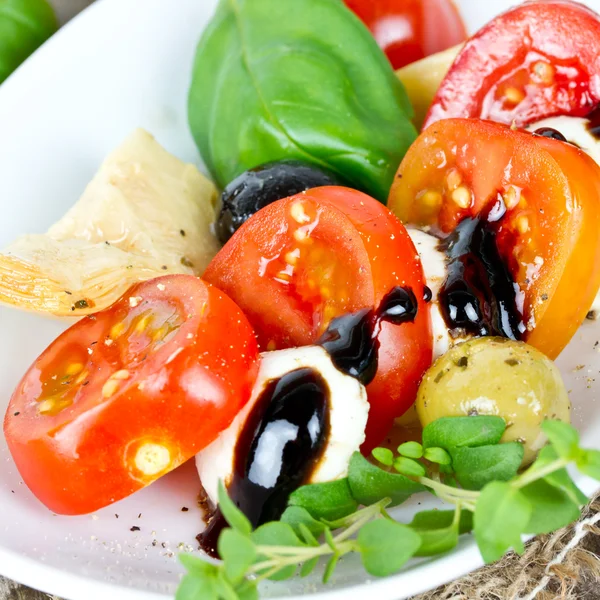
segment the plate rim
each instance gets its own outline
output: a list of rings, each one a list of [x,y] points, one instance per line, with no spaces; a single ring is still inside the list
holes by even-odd
[[[323,590],[279,597],[288,600],[300,600],[307,598],[314,600],[362,600],[364,592],[380,594],[380,600],[397,600],[433,589],[456,579],[483,566],[484,562],[472,538],[464,547],[449,554],[429,559],[404,571],[381,579],[370,578],[365,574],[365,581],[337,589]],[[173,600],[173,596],[167,593],[132,587],[63,570],[0,545],[0,575],[46,593],[53,594],[69,600],[105,600],[109,593],[121,600]],[[0,91],[0,110],[8,107],[40,82],[28,75],[30,71],[39,69],[53,60],[53,55],[64,55],[62,48],[70,45],[70,39],[78,29],[86,26],[97,13],[108,11],[118,15],[119,0],[96,0],[62,27],[58,32],[37,50],[14,72],[5,80]],[[591,496],[596,489],[590,480],[577,480],[586,495]]]

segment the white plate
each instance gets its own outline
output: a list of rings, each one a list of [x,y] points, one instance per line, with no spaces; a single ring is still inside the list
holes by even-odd
[[[0,201],[3,207],[0,222],[0,248],[23,232],[42,232],[77,199],[105,155],[138,125],[154,133],[160,142],[182,159],[200,163],[186,123],[186,96],[195,44],[217,0],[101,0],[69,24],[16,72],[0,89]],[[171,597],[182,571],[175,555],[182,546],[194,545],[194,537],[201,527],[201,516],[194,503],[197,485],[192,468],[185,467],[143,491],[92,516],[62,517],[50,514],[23,485],[6,448],[4,439],[0,439],[0,573],[24,583],[72,600],[103,600],[111,596],[127,600]],[[324,588],[316,578],[269,586],[265,596],[308,595],[312,598],[362,599],[367,593],[382,600],[411,596],[450,580],[482,565],[473,540],[465,536],[457,550],[442,558],[413,562],[402,574],[370,582],[352,558],[341,563],[332,584]],[[600,448],[600,415],[595,409],[598,386],[593,382],[600,372],[600,356],[593,347],[600,334],[600,324],[585,323],[559,361],[575,406],[574,418],[586,445]],[[63,324],[0,307],[0,407],[2,411],[18,379],[30,363],[63,328]],[[459,2],[471,31],[511,3],[505,1],[464,0]],[[416,500],[401,508],[398,514],[409,517],[416,507]],[[582,480],[584,491],[593,493],[594,483]],[[587,3],[600,8],[600,0]]]

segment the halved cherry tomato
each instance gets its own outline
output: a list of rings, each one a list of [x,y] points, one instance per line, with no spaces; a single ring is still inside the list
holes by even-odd
[[[227,427],[248,399],[257,372],[258,352],[253,330],[237,306],[220,291],[192,276],[172,275],[143,282],[135,286],[110,308],[82,319],[56,339],[28,370],[13,394],[5,417],[4,430],[10,451],[27,486],[50,510],[63,514],[80,514],[93,511],[125,497],[159,478],[196,454]]]
[[[424,283],[421,265],[413,244],[400,221],[376,200],[360,192],[341,187],[320,187],[276,202],[259,211],[242,226],[211,262],[204,275],[207,280],[230,295],[243,310],[254,327],[262,350],[311,344],[318,339],[333,317],[376,305],[391,288],[398,285],[411,287],[419,302],[416,321],[399,325],[384,323],[379,337],[380,345],[378,374],[367,389],[371,407],[364,449],[368,450],[382,441],[395,418],[405,412],[414,402],[419,382],[432,357],[432,341],[427,307],[423,299]]]
[[[394,69],[396,69],[453,46],[465,40],[467,36],[464,24],[456,7],[451,0],[345,0],[346,5],[367,25],[381,48],[385,51]]]
[[[561,114],[579,116],[587,115],[600,101],[600,17],[584,5],[566,0],[541,0],[522,4],[497,17],[475,34],[465,45],[442,82],[425,121],[424,129],[437,120],[456,117],[478,117],[508,124],[524,125],[547,117]]]
[[[600,169],[588,155],[568,143],[515,130],[503,125],[475,119],[449,119],[432,124],[414,143],[401,164],[390,193],[388,205],[405,223],[434,226],[442,235],[451,232],[462,219],[476,215],[501,200],[507,211],[497,224],[496,244],[519,290],[518,294],[527,330],[523,336],[526,341],[554,359],[564,348],[586,316],[600,284]]]

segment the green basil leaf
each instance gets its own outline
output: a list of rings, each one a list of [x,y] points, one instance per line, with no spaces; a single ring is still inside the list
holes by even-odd
[[[564,422],[556,420],[545,420],[542,424],[542,430],[546,435],[560,458],[568,460],[576,460],[580,454],[579,441],[580,441],[579,434],[575,428]]]
[[[252,526],[250,522],[242,512],[233,502],[229,497],[222,481],[219,481],[218,494],[218,505],[225,519],[230,526],[231,527],[244,535],[249,535],[252,530]]]
[[[300,159],[325,168],[339,175],[352,186],[385,202],[395,173],[406,151],[417,135],[410,119],[412,111],[403,87],[369,31],[340,1],[312,0],[285,2],[278,0],[229,0],[221,2],[215,16],[204,31],[197,49],[189,95],[188,114],[190,127],[204,161],[221,188],[248,168],[271,161],[283,159]]]
[[[45,0],[1,0],[0,5],[0,84],[31,54],[51,36],[58,28],[58,23],[51,5]]]
[[[280,521],[273,521],[260,526],[251,534],[251,540],[258,546],[283,546],[300,547],[305,545],[298,537],[291,526]],[[268,578],[274,581],[279,581],[288,579],[294,576],[297,567],[294,564],[283,568]]]
[[[542,479],[533,482],[521,488],[521,492],[534,508],[528,523],[525,529],[525,533],[537,534],[550,533],[577,520],[580,514],[579,506],[565,492]]]
[[[418,550],[421,544],[421,540],[419,534],[408,526],[385,519],[377,519],[366,524],[360,529],[357,538],[363,564],[369,574],[380,577],[386,576],[397,572]]]
[[[583,450],[577,459],[576,464],[579,471],[584,474],[597,480],[600,480],[600,451],[596,450]]]
[[[249,538],[238,531],[233,529],[224,529],[218,539],[218,547],[219,555],[224,562],[224,568],[225,574],[229,580],[234,584],[240,583],[246,574],[249,568],[254,562],[256,558],[256,550],[254,544]]]
[[[456,477],[463,487],[470,490],[479,490],[492,481],[508,481],[516,475],[523,459],[524,451],[523,445],[517,442],[510,442],[491,446],[484,446],[473,448],[458,448],[451,450],[453,467]]]
[[[498,444],[506,428],[505,420],[501,417],[480,415],[478,416],[454,417],[443,417],[427,425],[423,431],[423,444],[424,448],[439,447],[449,450],[453,448],[468,447],[475,447]]]
[[[362,456],[359,452],[355,452],[351,458],[349,465],[348,479],[352,495],[359,503],[367,506],[375,503],[384,498],[391,498],[392,502],[391,506],[399,505],[413,494],[426,491],[425,487],[402,475],[385,471],[374,465]]]
[[[474,518],[474,532],[479,549],[486,563],[494,562],[503,556],[511,547],[518,553],[522,553],[524,549],[521,536],[525,531],[530,520],[532,512],[532,505],[522,493],[508,483],[496,481],[489,484],[482,490],[477,502]]]
[[[300,572],[300,577],[305,577],[309,575],[316,567],[320,558],[316,556],[304,562],[301,567]]]
[[[575,505],[582,506],[588,502],[588,498],[577,486],[573,481],[565,468],[553,472],[544,477],[544,481],[566,493]],[[536,460],[531,466],[529,470],[536,470],[546,466],[559,458],[555,450],[551,445],[546,445],[540,452]]]
[[[293,492],[289,498],[289,505],[303,507],[316,519],[323,519],[327,521],[334,521],[350,514],[356,510],[358,503],[352,494],[348,483],[348,479],[344,478],[339,480],[323,483],[319,483],[302,486]]]
[[[318,537],[323,533],[325,526],[322,522],[316,520],[312,516],[306,509],[300,506],[288,506],[281,517],[281,521],[290,525],[298,535],[300,533],[299,526],[304,525],[310,532],[313,536]]]

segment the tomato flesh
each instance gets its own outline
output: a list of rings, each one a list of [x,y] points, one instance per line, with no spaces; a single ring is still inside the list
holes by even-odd
[[[205,279],[224,291],[242,308],[255,329],[262,350],[278,349],[315,343],[334,317],[376,305],[390,289],[398,285],[411,287],[419,303],[416,321],[399,325],[384,323],[380,335],[379,367],[376,377],[367,389],[371,407],[364,450],[368,450],[381,442],[396,417],[406,411],[414,401],[419,382],[432,357],[432,343],[427,306],[423,300],[424,280],[418,255],[401,222],[376,200],[357,191],[339,187],[321,187],[275,202],[258,212],[242,226],[212,261],[204,275]]]
[[[515,123],[520,126],[556,115],[586,116],[600,101],[600,17],[583,5],[565,0],[543,0],[535,2],[526,2],[495,18],[472,37],[464,46],[441,84],[429,110],[423,129],[439,119],[459,117],[479,117],[507,124]]]
[[[571,144],[510,129],[504,125],[473,119],[449,119],[435,123],[421,135],[405,156],[391,190],[388,205],[404,222],[431,226],[443,237],[465,218],[477,215],[499,201],[507,209],[497,228],[496,241],[498,249],[518,288],[517,296],[522,306],[522,315],[527,329],[523,338],[552,358],[556,357],[568,342],[586,316],[600,284],[600,239],[597,233],[600,227],[600,169],[590,157]]]
[[[258,365],[258,347],[251,327],[237,306],[220,291],[192,276],[172,275],[137,284],[110,308],[82,319],[57,338],[29,369],[13,393],[5,418],[4,430],[8,445],[23,479],[35,495],[55,513],[80,514],[96,510],[139,490],[192,457],[227,427],[250,396]]]
[[[455,5],[451,0],[345,0],[346,4],[370,29],[379,45],[384,50],[394,69],[396,69],[453,46],[465,40],[467,36],[465,26]]]

